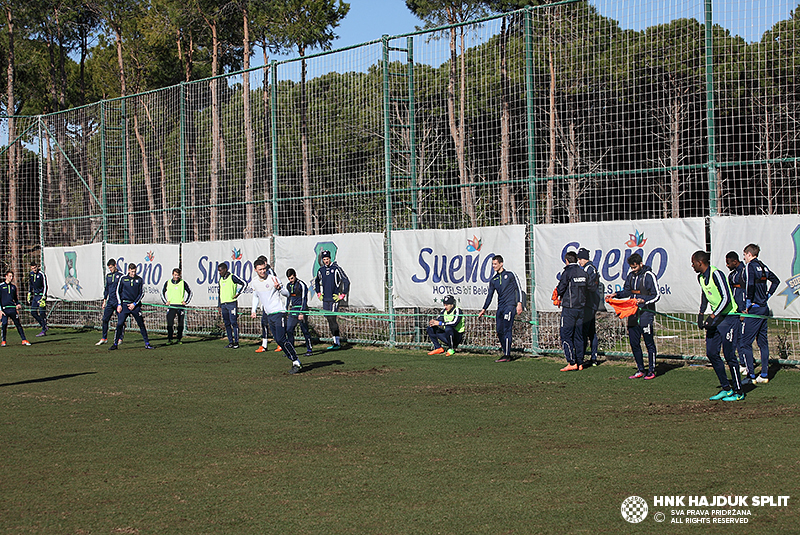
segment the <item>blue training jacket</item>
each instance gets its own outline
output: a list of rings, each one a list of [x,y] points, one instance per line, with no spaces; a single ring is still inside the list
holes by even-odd
[[[140,305],[144,295],[144,282],[142,278],[137,275],[133,277],[126,275],[120,278],[117,288],[116,295],[119,305],[128,304]]]
[[[521,286],[517,277],[514,273],[504,269],[501,273],[495,273],[489,283],[489,291],[483,307],[484,310],[488,309],[496,291],[498,295],[498,310],[506,310],[516,308],[516,303],[522,303],[523,299]]]

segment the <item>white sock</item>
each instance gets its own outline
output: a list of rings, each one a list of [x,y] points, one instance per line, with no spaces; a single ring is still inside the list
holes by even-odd
[[[268,345],[268,343],[267,339],[262,339],[262,347],[264,347],[266,349]]]

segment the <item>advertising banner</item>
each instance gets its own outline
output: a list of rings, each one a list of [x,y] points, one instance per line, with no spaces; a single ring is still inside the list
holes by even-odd
[[[137,264],[137,274],[144,280],[144,303],[162,304],[160,293],[164,283],[171,278],[172,269],[180,266],[180,245],[154,244],[106,244],[106,262],[112,258],[116,260],[118,269],[123,275],[127,275],[127,268],[129,263]]]
[[[690,263],[692,252],[705,249],[705,223],[703,218],[650,220],[544,225],[536,225],[533,230],[536,285],[534,299],[538,311],[557,311],[551,300],[553,290],[557,285],[564,267],[564,256],[569,250],[576,251],[583,246],[590,251],[590,259],[597,268],[607,295],[622,289],[629,270],[627,260],[633,253],[639,253],[658,278],[661,297],[656,304],[656,311],[667,313],[698,313],[700,301],[700,289]]]
[[[495,254],[503,256],[505,269],[516,274],[523,287],[523,292],[528,293],[525,269],[525,225],[511,225],[506,226],[470,228],[454,230],[405,230],[392,232],[392,258],[394,270],[394,306],[399,307],[440,307],[443,298],[447,295],[453,295],[461,308],[475,310],[481,309],[488,293],[488,283],[493,275],[492,259]],[[495,309],[498,300],[494,298],[490,308]]]
[[[800,219],[795,215],[786,216],[711,217],[712,255],[712,264],[727,273],[725,258],[729,251],[735,251],[743,262],[743,248],[750,243],[758,245],[761,249],[758,259],[777,275],[782,282],[768,303],[773,316],[785,318],[800,318],[800,239]]]
[[[43,255],[44,259],[42,268],[48,280],[48,296],[69,301],[90,301],[102,299],[103,295],[104,277],[102,251],[102,242],[93,244],[68,247],[45,247]],[[27,281],[27,273],[16,274],[17,286],[20,287],[20,281]],[[21,292],[20,298],[24,298],[27,288],[20,288]]]
[[[261,255],[270,258],[270,238],[259,239],[218,241],[208,242],[191,242],[182,244],[183,277],[193,292],[191,305],[195,307],[218,307],[219,281],[218,267],[220,263],[227,262],[231,272],[248,284],[247,288],[238,299],[239,307],[249,307],[252,303],[252,289],[249,285],[254,276],[253,262]]]
[[[304,281],[309,287],[309,305],[313,307],[322,307],[314,292],[314,280],[321,264],[320,255],[323,250],[330,251],[332,260],[346,273],[350,282],[350,292],[345,300],[348,305],[356,307],[369,307],[385,311],[384,283],[385,279],[384,254],[384,236],[380,233],[356,233],[349,234],[279,237],[275,236],[275,270],[282,281],[286,281],[285,273],[288,268],[294,268],[299,279]]]

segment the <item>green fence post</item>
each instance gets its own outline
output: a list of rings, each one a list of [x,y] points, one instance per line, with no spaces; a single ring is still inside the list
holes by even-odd
[[[538,322],[534,296],[536,285],[535,281],[533,229],[537,219],[536,172],[534,92],[533,60],[532,9],[527,6],[524,16],[525,80],[526,109],[528,181],[529,215],[529,259],[530,279],[528,301],[531,318],[531,339],[532,349],[535,353],[539,349],[538,338]]]
[[[270,90],[270,119],[271,141],[272,181],[272,218],[273,236],[279,235],[278,220],[278,180],[277,157],[277,117],[276,113],[277,105],[277,77],[276,72],[277,64],[277,60],[272,60],[270,67],[270,77],[271,81]]]
[[[382,40],[383,103],[384,139],[385,195],[385,218],[387,273],[387,298],[390,323],[389,345],[393,348],[396,343],[396,321],[393,304],[393,269],[391,245],[391,234],[393,226],[392,217],[392,186],[391,153],[390,98],[389,49],[389,35],[383,34]]]
[[[181,238],[182,243],[186,243],[186,192],[185,188],[186,184],[186,153],[187,149],[186,142],[186,121],[185,100],[186,96],[185,87],[185,83],[181,82],[179,86],[179,117],[180,122],[179,126],[180,144],[180,184]]]
[[[103,99],[100,103],[100,155],[101,179],[102,212],[103,230],[103,242],[108,242],[108,221],[107,198],[107,193],[106,148],[106,109],[107,101]]]
[[[717,213],[716,143],[715,134],[715,109],[714,86],[713,47],[713,31],[712,0],[705,0],[705,49],[706,83],[707,125],[708,149],[708,176],[709,198],[709,215],[714,217]]]

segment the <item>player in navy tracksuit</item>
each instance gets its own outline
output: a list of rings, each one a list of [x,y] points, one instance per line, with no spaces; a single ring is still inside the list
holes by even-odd
[[[628,318],[628,331],[631,348],[637,365],[637,373],[631,376],[632,379],[640,378],[651,379],[655,378],[655,371],[657,351],[654,339],[654,326],[655,304],[660,298],[657,279],[650,266],[644,265],[640,254],[634,253],[627,259],[630,269],[622,290],[612,295],[617,298],[625,298],[634,297],[638,305],[638,310],[636,314]],[[645,373],[641,343],[643,337],[648,354],[648,369]]]
[[[744,287],[744,264],[740,262],[738,254],[734,251],[731,251],[726,254],[726,265],[730,271],[728,275],[728,281],[733,294],[733,298],[737,313],[744,313],[745,308]],[[741,350],[741,326],[737,324],[737,328],[734,331],[734,348],[738,355],[741,373],[746,373],[746,362]],[[753,377],[747,382],[752,382]],[[741,324],[742,317],[739,321]]]
[[[107,263],[108,273],[105,275],[103,301],[102,306],[103,310],[102,321],[102,337],[95,345],[101,345],[107,343],[109,323],[118,306],[117,297],[116,293],[119,281],[123,275],[119,270],[115,259],[109,259]],[[121,343],[124,336],[124,324],[116,342]]]
[[[563,371],[583,370],[584,343],[583,326],[584,309],[586,304],[587,283],[588,275],[578,263],[578,258],[575,252],[570,251],[565,254],[565,266],[556,289],[557,294],[561,301],[562,310],[561,314],[560,337],[568,365],[560,370]]]
[[[350,282],[346,274],[336,262],[332,262],[330,250],[323,250],[320,256],[321,264],[315,279],[315,292],[323,304],[323,309],[331,313],[325,315],[333,337],[333,344],[327,349],[334,350],[341,348],[338,322],[334,313],[338,310],[339,305],[346,297],[349,292]]]
[[[498,294],[498,303],[496,315],[496,331],[504,355],[495,362],[508,362],[512,360],[510,355],[513,333],[513,323],[515,314],[522,314],[522,289],[518,279],[515,274],[503,268],[503,257],[496,254],[491,262],[495,273],[489,283],[489,291],[483,307],[479,313],[478,318],[482,317],[491,303],[495,292]]]
[[[22,340],[22,345],[32,345],[27,340],[17,312],[22,308],[18,298],[17,287],[13,284],[14,274],[10,270],[5,273],[4,282],[0,283],[0,321],[2,324],[2,340],[1,345],[6,347],[6,339],[8,320],[11,319],[15,326]]]
[[[744,355],[748,373],[748,378],[756,377],[752,381],[760,384],[769,382],[768,375],[769,349],[768,344],[768,317],[770,313],[767,304],[768,300],[778,288],[780,281],[773,272],[757,258],[760,252],[760,247],[755,244],[749,244],[744,249],[743,255],[746,266],[744,272],[744,283],[745,313],[749,315],[756,315],[762,317],[744,317],[741,327],[741,350]],[[760,351],[761,363],[760,376],[755,377],[753,351],[752,344],[757,338]],[[771,283],[767,289],[767,281]]]
[[[136,264],[128,263],[128,274],[120,278],[116,292],[118,321],[116,330],[114,343],[109,348],[109,350],[116,350],[121,337],[123,324],[128,315],[132,315],[140,329],[141,334],[145,343],[145,349],[153,349],[149,342],[148,334],[141,313],[141,305],[144,294],[144,282],[142,278],[136,274],[137,268]]]
[[[285,289],[290,293],[287,299],[286,307],[288,312],[286,329],[289,342],[294,347],[296,326],[299,324],[303,333],[307,350],[306,355],[312,355],[312,343],[307,320],[308,302],[307,298],[308,294],[308,286],[301,280],[297,279],[296,272],[293,268],[289,268],[286,273],[288,282]]]
[[[37,337],[44,336],[48,329],[47,324],[46,305],[45,307],[48,287],[47,283],[47,279],[44,273],[40,271],[39,266],[35,261],[30,263],[31,270],[29,274],[28,300],[32,317],[41,325],[41,332],[36,335]]]
[[[698,281],[701,287],[701,303],[698,316],[698,327],[705,330],[706,354],[720,382],[721,390],[715,395],[710,397],[709,400],[738,401],[744,399],[740,379],[740,374],[735,354],[734,335],[739,323],[738,318],[735,314],[736,306],[728,281],[723,272],[710,265],[710,255],[705,251],[696,251],[691,258],[692,269],[698,274]],[[726,362],[731,373],[731,381],[728,380],[725,366]],[[712,311],[708,317],[704,316],[706,309],[709,305]],[[721,348],[725,361],[719,357]]]
[[[577,254],[578,262],[587,275],[586,302],[584,309],[583,320],[583,334],[585,347],[584,352],[590,351],[590,366],[596,366],[598,357],[599,341],[596,330],[596,313],[601,310],[604,310],[603,297],[604,292],[600,281],[600,277],[597,269],[589,259],[589,251],[584,248],[580,248]]]

